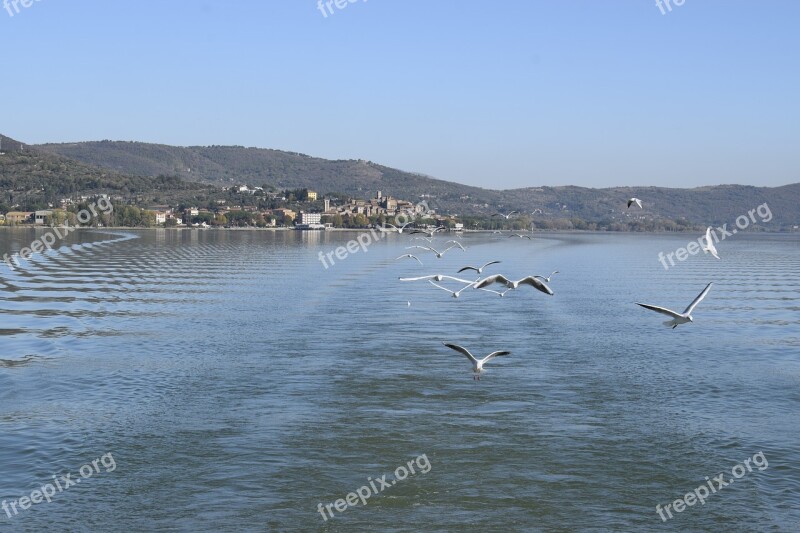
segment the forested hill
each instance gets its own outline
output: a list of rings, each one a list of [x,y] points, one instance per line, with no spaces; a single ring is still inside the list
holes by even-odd
[[[332,192],[363,198],[372,196],[379,190],[398,198],[416,201],[425,198],[441,212],[468,215],[488,215],[497,210],[514,210],[537,214],[531,218],[555,218],[600,221],[641,218],[644,230],[651,221],[684,219],[696,223],[728,223],[766,201],[772,209],[775,228],[800,224],[800,183],[776,188],[730,185],[683,189],[656,187],[627,187],[596,189],[577,187],[534,187],[502,191],[478,188],[431,178],[420,174],[410,173],[362,160],[328,160],[297,153],[266,149],[231,146],[180,147],[134,142],[99,141],[77,143],[40,145],[39,149],[128,175],[149,176],[168,175],[198,182],[220,185],[244,184],[273,186],[278,189],[307,188],[323,193]],[[645,201],[645,209],[640,213],[625,210],[625,201],[633,195]]]
[[[127,175],[40,150],[0,134],[0,211],[5,211],[14,206],[24,209],[44,208],[50,204],[57,205],[62,198],[103,193],[131,198],[140,198],[142,202],[190,200],[207,198],[214,189],[206,185],[184,181],[177,177]]]

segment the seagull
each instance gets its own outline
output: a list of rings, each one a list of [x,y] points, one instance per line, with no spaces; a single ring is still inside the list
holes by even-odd
[[[491,265],[501,263],[501,261],[491,261],[487,263],[480,267],[467,266],[462,268],[457,272],[460,273],[467,270],[474,270],[480,275],[486,267]]]
[[[664,322],[664,325],[671,326],[674,330],[678,325],[693,321],[691,314],[697,305],[702,301],[709,291],[713,283],[714,282],[708,284],[705,288],[684,311],[683,313],[677,313],[669,309],[657,306],[647,304],[637,303],[638,305],[671,317],[671,320]]]
[[[720,259],[716,248],[713,241],[711,233],[713,227],[708,227],[706,233],[706,244],[702,246],[703,251],[707,253],[711,253],[711,255],[717,259]]]
[[[546,294],[553,295],[553,291],[545,284],[533,276],[528,276],[517,281],[513,281],[508,279],[502,275],[493,275],[481,280],[476,281],[474,287],[478,289],[486,287],[494,283],[498,283],[505,284],[510,289],[516,289],[521,285],[529,285]]]
[[[460,247],[463,251],[464,249],[461,245],[454,244],[440,252],[435,249],[431,247],[421,246],[414,246],[406,248],[407,249],[418,248],[428,250],[434,252],[437,258],[442,258],[445,253],[455,247]]]
[[[411,258],[416,260],[421,264],[419,265],[423,265],[423,264],[419,258],[414,255],[410,254],[405,254],[396,258],[395,260],[398,260],[404,258]]]
[[[458,291],[453,291],[436,283],[432,280],[428,280],[430,284],[438,288],[446,291],[450,293],[453,298],[458,298],[461,292],[467,288],[473,286],[475,282],[467,282],[467,284]]]
[[[541,279],[547,283],[550,283],[552,278],[554,274],[558,273],[560,272],[556,270],[551,273],[550,276],[546,277],[540,275],[536,275],[533,277]]]
[[[467,284],[472,284],[476,282],[460,278],[438,274],[435,275],[430,275],[418,277],[404,278],[402,277],[398,279],[405,282],[410,281],[433,280],[437,282],[440,282],[444,280],[449,280]]]
[[[640,209],[644,207],[642,207],[642,202],[640,199],[633,197],[628,200],[627,204],[627,208],[630,208],[632,204],[636,204]]]
[[[509,238],[514,237],[522,238],[526,238],[530,240],[533,238],[527,235],[515,234],[511,234],[513,235],[509,235]]]
[[[445,228],[441,226],[438,226],[430,230],[415,229],[410,232],[412,234],[416,234],[421,233],[426,235],[432,238],[436,232],[441,231],[443,231]]]
[[[507,220],[514,214],[518,213],[518,211],[512,211],[507,214],[503,214],[498,212],[491,215],[493,217],[497,216],[501,216],[505,218]]]
[[[480,374],[483,370],[483,365],[496,356],[503,356],[512,354],[508,351],[496,351],[491,353],[482,359],[477,359],[465,348],[456,344],[446,343],[442,343],[447,347],[460,353],[466,356],[472,363],[474,375],[473,380],[480,380]]]
[[[466,251],[466,250],[460,242],[453,240],[449,240],[444,243],[444,245],[446,245],[450,243],[453,243],[454,245],[459,247],[462,251]]]
[[[384,224],[393,228],[399,233],[403,233],[403,232],[406,227],[407,226],[413,222],[406,222],[406,223],[400,226],[399,228],[392,224],[388,223]]]
[[[484,288],[480,288],[479,290],[493,293],[499,295],[500,297],[504,297],[506,293],[513,289],[508,288],[502,292],[491,289]]]

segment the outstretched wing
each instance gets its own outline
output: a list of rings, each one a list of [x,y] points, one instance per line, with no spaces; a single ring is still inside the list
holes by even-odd
[[[686,309],[684,312],[685,315],[690,315],[698,304],[704,299],[714,282],[710,282],[705,288],[694,300]]]
[[[456,351],[466,356],[471,361],[475,364],[477,364],[478,360],[465,348],[461,346],[449,343],[442,343],[447,347]]]
[[[512,353],[509,351],[496,351],[491,353],[481,360],[481,365],[484,364],[493,358],[497,356],[502,356],[509,355]]]
[[[486,287],[494,283],[508,284],[509,280],[502,275],[498,274],[499,275],[494,275],[475,282],[475,288],[481,288]]]
[[[520,280],[519,284],[523,284],[532,286],[538,290],[546,294],[550,295],[554,294],[552,290],[543,282],[538,279],[534,276],[529,276]]]
[[[458,270],[457,273],[459,273],[463,272],[467,270],[473,270],[477,272],[478,272],[479,269],[471,266],[466,266],[468,267],[464,267]]]
[[[679,314],[666,308],[661,307],[648,304],[636,303],[638,305],[643,307],[674,318],[684,318]]]
[[[496,261],[491,261],[485,264],[481,267],[481,270],[485,269],[486,267],[491,265],[494,264],[498,264],[502,262],[500,261],[494,260]]]

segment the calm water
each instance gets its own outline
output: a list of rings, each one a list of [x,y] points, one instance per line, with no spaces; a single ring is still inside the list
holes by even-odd
[[[439,260],[419,250],[424,267],[411,260],[393,261],[412,242],[407,235],[392,235],[326,270],[317,258],[355,236],[343,233],[154,231],[150,232],[85,232],[61,242],[64,247],[13,273],[0,263],[0,499],[15,501],[61,476],[111,452],[116,469],[99,468],[90,478],[11,518],[0,510],[0,531],[39,531],[53,526],[72,531],[800,531],[800,236],[736,236],[718,245],[722,261],[698,255],[665,272],[656,255],[687,244],[691,236],[541,234],[533,241],[483,236],[465,236],[466,252],[452,250]],[[471,290],[456,299],[426,283],[400,283],[397,277],[443,273],[495,259],[504,261],[486,271],[518,277],[557,270],[551,298],[526,287],[501,297]],[[325,522],[316,507],[339,499],[424,453],[432,466]],[[654,509],[679,498],[760,451],[769,462],[664,523]],[[716,283],[690,323],[671,331],[660,324],[666,318],[633,304],[640,301],[682,310],[710,280]],[[491,361],[481,381],[474,381],[466,359],[442,346],[443,341],[461,344],[480,354],[504,348],[513,355]],[[0,250],[18,249],[31,243],[32,231],[2,231]]]

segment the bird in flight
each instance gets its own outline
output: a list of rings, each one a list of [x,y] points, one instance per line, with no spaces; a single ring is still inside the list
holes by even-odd
[[[629,208],[635,203],[640,209],[643,208],[641,200],[637,198],[633,197],[628,200],[627,204],[627,208]]]
[[[702,247],[703,251],[710,254],[717,259],[720,259],[716,248],[714,244],[711,232],[713,227],[709,226],[707,229],[705,238],[706,242]]]
[[[516,234],[509,235],[509,238],[515,237],[522,238],[526,238],[530,240],[532,240],[532,237],[528,235],[525,235],[519,234],[518,233]]]
[[[501,263],[501,261],[498,261],[494,260],[496,261],[491,261],[485,264],[480,267],[466,266],[457,271],[459,272],[457,273],[465,272],[463,271],[469,270],[473,270],[477,272],[478,274],[482,274],[483,270],[488,266]]]
[[[540,275],[535,275],[534,277],[542,280],[547,283],[551,283],[551,279],[554,275],[555,274],[560,272],[556,270],[551,273],[550,276],[545,277]]]
[[[469,282],[457,291],[450,290],[443,286],[438,284],[432,280],[428,280],[430,284],[442,290],[449,292],[453,298],[459,298],[462,291],[474,285],[474,282]]]
[[[404,258],[411,258],[416,260],[421,264],[419,265],[423,265],[423,264],[419,258],[412,254],[405,254],[396,258],[395,260],[398,260]]]
[[[450,246],[442,251],[441,252],[431,247],[423,246],[416,246],[408,247],[407,249],[417,248],[431,251],[435,254],[437,258],[442,258],[445,253],[450,250],[457,247],[465,251],[465,249],[460,244],[456,243]]]
[[[496,351],[491,353],[482,359],[478,359],[474,356],[465,348],[456,344],[446,343],[442,343],[447,347],[460,353],[467,357],[471,361],[474,373],[473,378],[475,380],[480,380],[480,375],[483,370],[483,365],[496,356],[501,356],[510,355],[511,351]]]
[[[403,233],[404,229],[410,224],[413,222],[407,222],[398,227],[390,223],[386,223],[385,225],[393,228],[399,233]]]
[[[435,233],[439,231],[443,231],[445,228],[441,226],[439,226],[429,230],[417,229],[415,229],[410,232],[412,234],[424,234],[431,238],[433,237]]]
[[[476,289],[484,288],[495,283],[503,284],[510,289],[516,290],[521,285],[529,285],[546,294],[553,295],[553,291],[544,283],[532,275],[516,281],[510,280],[502,275],[498,274],[476,281],[474,285]]]
[[[666,308],[648,304],[636,303],[638,305],[643,307],[671,317],[671,320],[665,321],[663,324],[674,329],[679,325],[694,321],[691,315],[696,306],[704,299],[714,282],[708,284],[705,288],[681,314]]]
[[[498,212],[491,215],[493,217],[497,216],[501,216],[505,218],[507,220],[514,214],[518,213],[518,211],[512,211],[507,214],[503,214]]]

